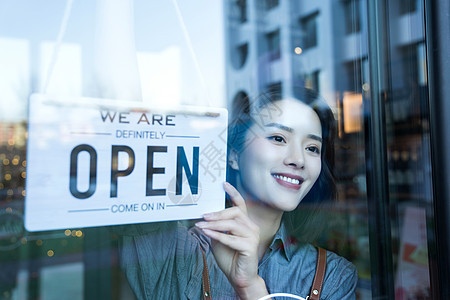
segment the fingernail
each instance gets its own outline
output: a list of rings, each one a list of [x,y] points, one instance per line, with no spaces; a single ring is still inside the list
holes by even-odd
[[[226,189],[231,187],[231,184],[227,182],[224,182],[223,185],[225,189]]]
[[[214,215],[211,213],[206,213],[202,215],[204,216],[202,217],[205,219],[210,218]]]
[[[206,226],[207,222],[204,222],[203,221],[195,223],[195,227],[196,226],[200,228],[202,228]]]

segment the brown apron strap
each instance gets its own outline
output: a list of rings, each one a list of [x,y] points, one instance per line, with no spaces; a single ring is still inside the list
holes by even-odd
[[[206,257],[204,252],[202,248],[200,248],[202,252],[203,260],[203,264],[202,283],[202,288],[203,296],[204,300],[212,300],[211,294],[211,290],[210,285],[209,275]]]
[[[318,256],[316,270],[310,295],[309,296],[309,300],[319,300],[323,284],[326,268],[327,261],[326,250],[322,248],[318,247]]]

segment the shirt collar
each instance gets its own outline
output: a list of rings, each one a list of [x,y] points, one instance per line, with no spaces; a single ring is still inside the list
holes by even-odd
[[[281,222],[280,227],[275,235],[273,240],[269,248],[273,251],[283,251],[288,262],[289,261],[290,261],[292,257],[294,251],[294,247],[293,247],[297,242],[294,238],[289,235],[286,227],[284,223],[285,222]]]

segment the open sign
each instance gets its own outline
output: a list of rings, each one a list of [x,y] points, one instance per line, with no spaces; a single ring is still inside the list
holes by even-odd
[[[222,183],[225,179],[226,151],[227,111],[221,108],[180,107],[169,111],[156,110],[131,102],[87,98],[69,99],[57,99],[44,95],[35,94],[30,97],[25,214],[25,226],[30,231],[125,224],[199,218],[203,213],[224,209],[224,194]]]

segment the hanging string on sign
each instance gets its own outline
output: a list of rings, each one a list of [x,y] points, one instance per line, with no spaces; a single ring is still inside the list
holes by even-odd
[[[71,13],[74,0],[67,0],[62,21],[60,27],[56,42],[54,46],[53,51],[49,65],[47,71],[47,75],[45,76],[45,80],[41,90],[42,93],[47,93],[48,88],[57,60],[61,44],[66,31],[67,26]]]
[[[198,62],[197,57],[193,48],[192,43],[183,18],[177,2],[176,0],[172,0],[172,2],[175,8],[180,24],[180,26],[182,30],[190,53],[194,62],[195,67],[200,79],[203,88],[207,96],[207,98],[208,106],[212,106],[211,102],[211,98],[209,94],[209,92]]]

